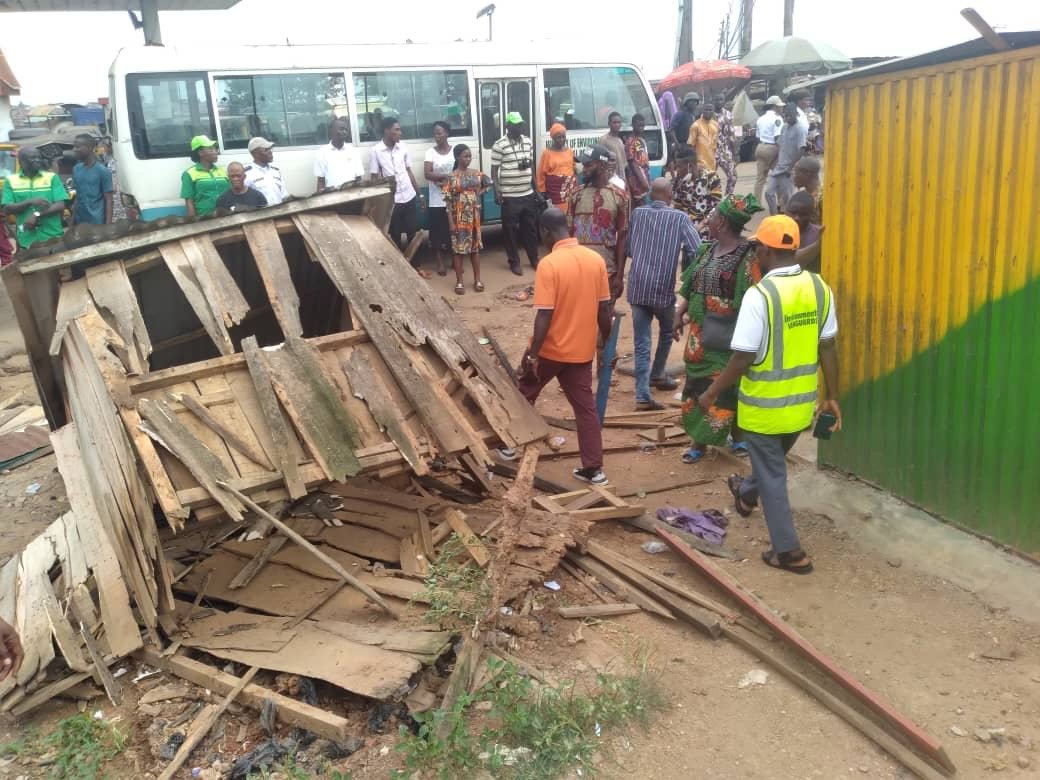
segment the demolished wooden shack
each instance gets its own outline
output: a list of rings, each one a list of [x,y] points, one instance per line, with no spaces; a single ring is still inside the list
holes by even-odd
[[[445,302],[417,276],[384,232],[393,199],[389,187],[380,184],[327,193],[262,210],[142,231],[102,243],[29,258],[2,271],[24,338],[72,509],[1,570],[0,615],[22,631],[30,651],[21,672],[0,686],[0,709],[24,712],[92,675],[103,683],[106,665],[137,649],[152,661],[183,646],[252,666],[316,676],[365,696],[386,697],[450,645],[443,633],[397,627],[359,591],[344,585],[348,574],[371,592],[404,604],[422,588],[415,579],[374,576],[374,562],[418,576],[440,522],[453,527],[440,501],[405,495],[386,482],[456,458],[482,475],[492,445],[519,446],[545,437],[546,425]],[[289,504],[306,505],[323,486],[329,506],[281,520]],[[164,665],[200,677],[191,660],[176,653]],[[203,597],[239,607],[236,611],[198,609]],[[322,673],[320,647],[340,653]]]

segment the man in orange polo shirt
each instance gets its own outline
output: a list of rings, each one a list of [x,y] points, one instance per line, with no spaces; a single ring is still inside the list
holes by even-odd
[[[553,377],[558,380],[574,412],[582,467],[573,471],[576,479],[596,485],[607,485],[608,481],[602,469],[602,437],[592,386],[592,362],[597,353],[597,332],[604,342],[610,335],[612,323],[611,297],[605,262],[598,253],[579,244],[577,239],[570,237],[566,214],[556,208],[550,208],[542,214],[539,222],[543,241],[552,251],[539,262],[535,278],[534,307],[537,311],[532,339],[521,366],[519,390],[533,405],[542,389]]]

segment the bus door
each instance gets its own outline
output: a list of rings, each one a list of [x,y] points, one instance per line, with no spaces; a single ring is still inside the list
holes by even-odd
[[[505,116],[511,112],[519,112],[525,120],[526,125],[525,134],[534,140],[533,97],[534,80],[530,78],[512,78],[477,79],[478,107],[478,131],[480,142],[479,168],[490,177],[491,171],[491,149],[495,142],[505,134]],[[495,203],[493,193],[489,190],[484,199],[484,222],[499,221],[501,217],[501,208]]]

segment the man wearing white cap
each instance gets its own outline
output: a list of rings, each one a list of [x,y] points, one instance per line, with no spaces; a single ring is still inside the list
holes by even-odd
[[[779,110],[785,105],[779,96],[773,95],[767,99],[764,114],[757,120],[756,131],[758,142],[755,151],[757,177],[754,192],[756,198],[761,202],[764,189],[768,179],[769,172],[777,160],[778,152],[777,142],[783,128],[783,121]]]
[[[249,142],[247,148],[253,158],[253,162],[245,165],[245,183],[248,188],[258,191],[265,197],[268,205],[276,205],[281,203],[288,195],[281,171],[276,167],[272,165],[274,143],[262,137],[253,137]]]

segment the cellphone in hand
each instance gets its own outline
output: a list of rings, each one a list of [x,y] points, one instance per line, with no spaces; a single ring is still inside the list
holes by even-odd
[[[832,435],[831,428],[836,424],[837,420],[836,416],[830,413],[822,412],[818,416],[813,432],[814,437],[820,439],[830,439]]]

